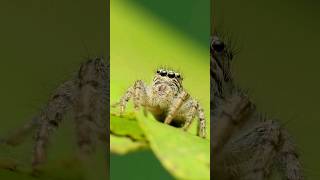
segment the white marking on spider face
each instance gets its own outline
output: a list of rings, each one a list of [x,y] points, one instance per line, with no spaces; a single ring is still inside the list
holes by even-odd
[[[126,105],[129,99],[133,99],[134,106],[137,108],[143,106],[147,110],[153,114],[156,119],[169,125],[172,122],[178,126],[182,127],[185,123],[184,130],[188,128],[194,118],[194,117],[198,117],[203,123],[199,121],[199,126],[201,127],[198,134],[202,137],[205,137],[205,122],[204,117],[198,115],[204,113],[198,113],[203,111],[201,107],[200,107],[198,102],[191,98],[187,92],[184,89],[182,85],[182,78],[180,74],[172,70],[162,68],[157,70],[152,82],[148,87],[143,81],[139,80],[135,82],[133,86],[129,88],[118,104],[120,105],[120,114],[122,114],[125,110]]]

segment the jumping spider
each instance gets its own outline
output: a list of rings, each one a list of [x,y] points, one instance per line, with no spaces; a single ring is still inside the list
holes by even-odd
[[[120,114],[123,114],[125,110],[128,101],[132,98],[134,104],[134,108],[137,109],[142,106],[146,112],[151,112],[157,120],[166,124],[170,124],[176,127],[182,127],[182,129],[186,131],[190,126],[194,118],[198,116],[199,120],[197,134],[197,135],[203,138],[207,137],[206,136],[206,124],[203,109],[197,101],[190,97],[188,93],[184,89],[182,85],[183,78],[180,74],[171,70],[163,68],[157,70],[152,83],[150,86],[146,85],[143,81],[139,80],[136,81],[133,86],[128,89],[125,94],[116,105],[120,105]]]
[[[32,165],[34,170],[39,170],[39,167],[46,161],[46,151],[50,135],[54,129],[56,129],[63,119],[67,112],[72,112],[73,115],[77,138],[77,144],[80,149],[81,155],[86,155],[94,150],[95,142],[98,139],[108,144],[108,133],[107,119],[109,114],[107,112],[107,106],[109,102],[108,81],[109,76],[107,74],[109,66],[107,62],[102,58],[94,58],[96,59],[91,59],[82,64],[76,76],[60,85],[52,95],[47,104],[33,119],[7,138],[1,140],[1,143],[14,146],[20,144],[28,133],[29,133],[36,129],[34,151]]]
[[[221,180],[266,180],[270,178],[276,168],[284,180],[303,180],[303,175],[295,145],[286,130],[275,120],[260,114],[256,109],[246,92],[236,87],[231,74],[231,63],[233,55],[230,45],[225,43],[218,35],[214,35],[211,41],[211,99],[211,131],[213,143],[211,143],[211,155],[213,162],[212,174],[214,178]]]

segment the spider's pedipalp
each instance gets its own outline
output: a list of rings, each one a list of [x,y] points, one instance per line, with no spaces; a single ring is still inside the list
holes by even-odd
[[[166,124],[170,124],[173,119],[181,106],[182,106],[182,104],[186,101],[189,96],[190,95],[186,92],[184,91],[179,94],[178,95],[175,99],[171,106],[164,122]]]

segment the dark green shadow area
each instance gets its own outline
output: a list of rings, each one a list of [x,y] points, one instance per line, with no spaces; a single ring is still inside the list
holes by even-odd
[[[112,180],[120,180],[124,179],[137,180],[168,180],[173,179],[162,166],[159,161],[151,151],[141,151],[137,152],[131,153],[130,154],[123,156],[112,154],[110,156],[110,164],[111,164],[110,168]]]
[[[207,47],[209,41],[208,37],[210,32],[210,0],[197,1],[191,0],[178,1],[164,0],[160,1],[140,0],[133,0],[134,3],[143,7],[149,11],[156,15],[162,20],[174,27],[178,29],[183,33],[184,33],[201,46]]]

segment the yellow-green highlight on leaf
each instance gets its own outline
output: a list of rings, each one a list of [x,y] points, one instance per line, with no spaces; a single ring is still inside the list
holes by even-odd
[[[126,115],[122,117],[120,117],[116,115],[111,114],[110,117],[110,130],[112,134],[119,136],[127,136],[135,140],[140,140],[145,141],[145,139],[144,134],[134,116],[130,115]]]
[[[172,175],[178,179],[201,180],[210,179],[210,141],[207,139],[203,139],[199,137],[188,132],[184,132],[182,129],[173,127],[169,125],[164,124],[155,120],[152,116],[145,117],[143,113],[139,113],[137,117],[139,123],[145,134],[147,138],[151,148],[163,165]]]
[[[144,141],[135,141],[130,138],[126,137],[118,137],[114,135],[111,134],[110,137],[110,149],[112,153],[123,155],[128,153],[130,152],[134,152],[134,151],[148,148],[148,144]]]
[[[128,88],[133,85],[136,80],[143,80],[146,84],[150,85],[154,76],[156,69],[161,66],[166,66],[182,72],[184,78],[183,85],[189,94],[200,103],[204,110],[206,119],[208,139],[210,139],[210,74],[210,52],[209,48],[201,46],[193,41],[190,37],[161,19],[157,16],[132,1],[126,0],[117,0],[111,2],[110,33],[111,34],[110,41],[111,46],[110,50],[110,100],[111,104],[118,102],[125,93]],[[190,132],[196,134],[196,119],[190,128]],[[126,110],[133,110],[131,99]],[[209,33],[208,35],[208,44],[209,42]]]
[[[129,114],[125,115],[122,117],[120,117],[116,115],[111,114],[110,117],[110,148],[112,153],[120,154],[124,154],[138,150],[148,148],[148,146],[144,133],[140,127],[134,116],[135,115]]]

